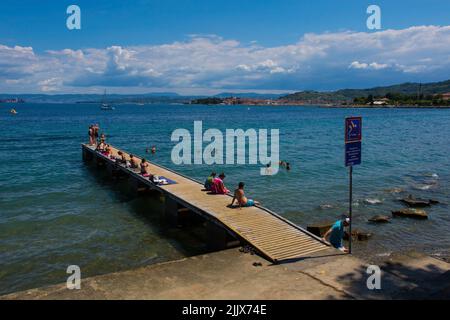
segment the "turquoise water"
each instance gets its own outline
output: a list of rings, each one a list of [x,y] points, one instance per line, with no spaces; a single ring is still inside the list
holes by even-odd
[[[98,105],[80,104],[60,105],[38,104],[14,105],[19,113],[15,117],[9,114],[10,105],[0,107],[0,292],[5,293],[65,281],[67,265],[74,264],[81,266],[82,277],[127,269],[152,263],[171,260],[203,252],[205,247],[195,230],[181,230],[161,225],[158,214],[162,209],[162,204],[156,197],[134,197],[128,192],[126,183],[113,181],[103,173],[82,162],[80,143],[87,140],[87,125],[98,122],[110,143],[201,180],[213,169],[227,172],[226,184],[231,188],[240,181],[245,181],[247,194],[301,226],[320,221],[334,219],[347,211],[348,172],[343,163],[343,123],[346,116],[363,115],[363,164],[354,168],[354,228],[374,232],[370,241],[355,243],[355,254],[373,258],[397,251],[413,249],[444,257],[450,256],[450,217],[448,205],[450,201],[450,110],[422,109],[331,109],[311,107],[277,107],[158,105],[120,105],[112,112],[100,111]],[[178,166],[171,163],[170,154],[174,144],[170,140],[171,132],[179,127],[193,131],[194,120],[202,120],[204,130],[211,128],[225,129],[272,128],[280,129],[280,158],[291,162],[292,171],[281,170],[276,176],[260,176],[260,165],[212,166],[203,165]],[[374,214],[390,214],[390,210],[404,207],[396,199],[410,193],[421,198],[435,198],[443,203],[427,209],[431,219],[424,221],[397,219],[386,225],[370,225],[366,220]],[[156,144],[158,150],[155,155],[145,155],[145,148]],[[404,191],[399,193],[391,192],[395,187]]]

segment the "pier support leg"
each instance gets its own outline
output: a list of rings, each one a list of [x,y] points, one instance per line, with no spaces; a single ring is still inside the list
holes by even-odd
[[[119,177],[121,171],[116,165],[111,163],[107,163],[107,165],[106,165],[108,173],[113,177]]]
[[[147,191],[148,187],[143,183],[137,179],[132,176],[130,176],[129,181],[130,182],[129,184],[133,192],[136,193]]]
[[[166,221],[170,224],[174,226],[178,226],[179,222],[179,206],[177,202],[173,199],[167,196],[165,198],[165,202],[164,217]]]
[[[94,158],[93,157],[92,153],[88,151],[84,148],[82,148],[82,157],[83,161],[90,161]]]
[[[207,243],[208,248],[212,250],[221,250],[235,246],[239,245],[240,242],[228,233],[226,229],[214,223],[208,221],[206,225]]]
[[[95,164],[99,167],[103,166],[105,165],[105,161],[103,159],[96,155],[94,155],[93,158]]]

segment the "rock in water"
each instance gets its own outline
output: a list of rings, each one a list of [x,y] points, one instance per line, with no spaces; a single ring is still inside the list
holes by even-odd
[[[368,219],[369,222],[384,223],[390,222],[391,217],[384,215],[376,215]]]
[[[428,214],[422,209],[406,208],[405,209],[395,210],[397,211],[392,211],[392,215],[395,216],[407,217],[419,219],[426,219],[428,218]]]
[[[358,232],[357,235],[358,240],[361,241],[368,240],[372,235],[371,233],[365,232]]]
[[[370,233],[366,232],[356,229],[357,230],[352,230],[352,239],[355,240],[362,241],[367,240],[373,235]],[[343,239],[348,241],[349,239],[349,234],[346,230],[344,233]]]
[[[430,199],[429,202],[431,204],[439,204],[440,202],[439,201],[434,199]]]
[[[323,223],[319,223],[310,225],[307,226],[307,231],[308,231],[319,237],[323,237],[323,235],[330,229],[333,224],[333,222],[321,222]]]
[[[400,200],[400,201],[404,203],[410,207],[423,207],[430,206],[431,204],[431,202],[429,200],[417,199],[409,195],[409,196]]]

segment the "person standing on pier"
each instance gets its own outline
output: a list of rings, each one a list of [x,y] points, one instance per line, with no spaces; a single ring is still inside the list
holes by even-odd
[[[90,125],[89,128],[88,132],[89,138],[89,145],[95,145],[94,129],[94,125]]]
[[[327,240],[326,240],[329,235],[330,239],[329,243],[334,247],[343,252],[347,253],[348,249],[344,247],[342,240],[343,240],[344,232],[344,228],[350,225],[350,218],[346,217],[346,218],[336,221],[332,226],[324,235],[322,239],[323,241],[328,242]]]

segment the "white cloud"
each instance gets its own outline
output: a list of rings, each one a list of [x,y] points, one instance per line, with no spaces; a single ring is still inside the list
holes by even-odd
[[[341,87],[364,86],[414,80],[441,80],[450,74],[450,26],[417,26],[399,30],[385,30],[377,32],[332,32],[319,34],[307,33],[297,43],[273,47],[265,47],[252,43],[244,45],[235,40],[226,39],[213,35],[191,35],[186,42],[175,42],[167,44],[100,48],[49,50],[38,54],[30,47],[0,45],[0,91],[27,91],[31,92],[42,91],[81,92],[101,87],[112,87],[146,91],[153,88],[161,88],[184,91],[207,89],[251,89],[274,90],[315,89],[331,89]]]
[[[349,66],[350,69],[361,69],[378,70],[385,69],[389,67],[389,65],[387,64],[381,64],[376,62],[368,63],[361,63],[358,61],[353,61]]]

